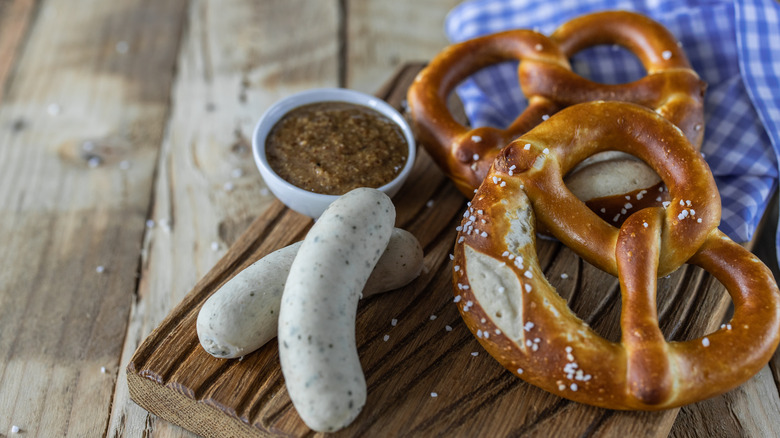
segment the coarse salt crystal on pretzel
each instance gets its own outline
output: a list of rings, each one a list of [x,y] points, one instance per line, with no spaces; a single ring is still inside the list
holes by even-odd
[[[473,333],[500,331],[501,335],[477,339],[494,358],[524,380],[560,396],[583,403],[613,409],[656,410],[686,405],[724,392],[744,382],[766,364],[780,341],[780,293],[769,269],[754,256],[716,229],[720,219],[720,199],[709,169],[678,128],[654,112],[635,104],[615,102],[590,102],[568,107],[503,149],[469,206],[469,215],[480,221],[489,238],[460,231],[455,247],[453,281],[464,321]],[[649,164],[669,188],[670,202],[664,207],[651,207],[634,211],[619,229],[599,218],[566,188],[561,177],[582,160],[600,151],[612,149],[628,153]],[[536,256],[535,231],[537,221],[588,262],[620,278],[622,342],[608,342],[578,318],[545,279]],[[659,328],[656,304],[657,279],[677,269],[682,263],[692,263],[711,273],[726,287],[734,302],[734,316],[720,330],[686,342],[666,342]],[[488,181],[495,176],[507,183],[503,188]],[[467,312],[462,303],[471,303]]]
[[[565,23],[548,38],[534,32],[519,30],[503,32],[474,39],[450,46],[432,60],[409,89],[408,98],[414,129],[419,140],[462,193],[469,197],[486,175],[492,161],[505,145],[562,108],[578,103],[600,100],[616,100],[636,103],[655,110],[681,128],[698,150],[703,137],[703,97],[705,85],[693,70],[673,35],[660,24],[640,14],[624,11],[604,11],[583,16]],[[471,129],[456,122],[447,108],[446,99],[457,84],[484,67],[512,59],[519,60],[518,78],[529,105],[510,126],[503,130],[489,127]],[[617,213],[618,223],[626,217],[615,205],[615,199],[628,195],[635,199],[643,191],[657,191],[661,179],[643,163],[623,154],[609,152],[589,159],[567,177],[566,182],[577,196],[586,201],[605,218]],[[571,70],[567,59],[585,48],[601,44],[614,44],[625,47],[639,58],[648,74],[639,80],[625,84],[600,84],[582,77]],[[648,196],[637,199],[637,206],[659,205],[666,197]]]

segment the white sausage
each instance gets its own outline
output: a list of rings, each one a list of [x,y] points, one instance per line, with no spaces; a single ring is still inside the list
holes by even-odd
[[[303,421],[313,430],[327,432],[338,430],[350,424],[360,412],[366,401],[366,384],[357,352],[355,337],[355,317],[359,296],[369,276],[388,243],[395,219],[395,210],[388,196],[374,189],[360,188],[347,193],[332,203],[308,233],[294,261],[284,290],[280,312],[278,337],[281,366],[290,398]]]
[[[283,289],[293,260],[303,242],[297,242],[267,255],[240,272],[209,297],[199,311],[196,327],[201,346],[210,354],[219,358],[236,358],[248,354],[262,346],[277,335],[278,319]],[[423,265],[423,252],[417,239],[407,231],[395,227],[392,232],[388,245],[371,274],[362,292],[365,297],[399,288],[407,284],[419,275]]]
[[[219,358],[233,358],[240,357],[257,349],[276,336],[278,323],[279,308],[285,283],[292,263],[302,243],[297,242],[267,255],[240,272],[208,298],[199,311],[196,325],[200,344],[210,354]]]
[[[423,267],[423,251],[418,240],[409,232],[398,228],[394,228],[387,246],[368,279],[363,291],[363,297],[367,297],[399,288],[409,283],[418,277]]]

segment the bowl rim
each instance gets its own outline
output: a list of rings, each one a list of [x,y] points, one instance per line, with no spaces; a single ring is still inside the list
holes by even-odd
[[[395,178],[376,189],[386,193],[403,184],[408,177],[416,159],[416,145],[413,133],[410,126],[401,114],[392,106],[381,98],[347,88],[334,88],[317,88],[306,90],[289,95],[277,101],[266,110],[255,125],[252,137],[252,149],[255,162],[261,174],[264,179],[269,176],[275,179],[275,183],[281,185],[285,191],[312,198],[317,198],[331,202],[341,196],[325,194],[309,191],[294,185],[277,174],[269,165],[265,151],[266,146],[265,141],[273,126],[285,115],[294,109],[311,103],[335,101],[357,104],[376,111],[388,118],[400,128],[407,143],[408,155],[404,166]],[[285,204],[285,200],[272,189],[271,191]],[[271,190],[270,184],[265,183]]]

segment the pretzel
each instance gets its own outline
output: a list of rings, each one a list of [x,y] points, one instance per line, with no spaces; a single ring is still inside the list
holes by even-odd
[[[543,116],[551,114],[563,107],[549,99],[530,92],[525,93],[529,106],[504,130],[491,127],[468,128],[455,120],[447,106],[447,99],[451,92],[460,82],[485,67],[508,60],[521,60],[519,69],[547,67],[571,72],[570,64],[558,47],[548,38],[538,32],[527,30],[511,30],[451,45],[433,59],[429,65],[418,74],[408,92],[407,99],[416,136],[439,166],[448,175],[463,194],[470,197],[482,181],[498,151],[511,141],[529,130],[540,122]]]
[[[684,53],[673,36],[660,24],[639,14],[623,11],[607,11],[584,16],[565,23],[548,38],[531,31],[508,31],[478,38],[450,46],[434,58],[428,66],[420,72],[407,95],[413,123],[418,139],[463,194],[470,197],[484,178],[494,158],[505,145],[560,109],[577,103],[600,100],[616,100],[636,103],[653,109],[680,127],[697,150],[701,144],[703,133],[703,102],[704,84],[692,69]],[[509,127],[503,130],[489,127],[471,129],[457,123],[447,109],[446,100],[456,85],[480,69],[510,59],[520,60],[518,75],[521,88],[530,104]],[[602,158],[591,159],[592,163],[609,158],[607,175],[621,172],[633,178],[614,178],[605,183],[598,175],[605,174],[603,165],[580,168],[567,182],[578,195],[586,200],[594,199],[594,206],[607,207],[610,201],[599,198],[630,195],[634,198],[643,190],[655,189],[660,180],[650,169],[635,160],[613,154]],[[638,57],[649,75],[631,83],[615,85],[600,84],[586,79],[571,71],[568,59],[580,50],[598,44],[615,44],[625,47]],[[637,205],[661,203],[665,198],[655,201],[656,197],[640,196]],[[613,211],[605,209],[603,216],[613,217]]]
[[[720,394],[744,382],[768,362],[780,340],[780,293],[770,271],[757,258],[716,229],[720,219],[720,198],[709,168],[678,128],[655,112],[635,104],[616,102],[591,102],[565,108],[503,149],[476,194],[460,227],[454,254],[453,285],[463,320],[487,351],[506,368],[531,384],[574,401],[611,409],[654,410],[676,407]],[[633,212],[618,229],[600,218],[564,186],[562,176],[587,157],[610,148],[633,155],[647,163],[669,188],[670,203]],[[620,279],[622,306],[620,343],[607,341],[576,316],[546,280],[536,256],[535,229],[537,221],[584,259]],[[734,302],[734,316],[720,330],[686,342],[666,342],[659,328],[656,304],[657,278],[677,270],[684,263],[692,263],[713,274],[726,287]]]
[[[576,18],[560,26],[550,37],[568,58],[591,46],[610,44],[624,47],[637,56],[648,73],[646,77],[630,83],[617,85],[600,84],[583,78],[575,73],[555,69],[543,74],[544,80],[532,82],[539,75],[528,75],[522,83],[524,92],[538,94],[566,105],[599,100],[616,100],[636,103],[653,109],[680,128],[696,150],[700,149],[704,135],[703,102],[705,84],[691,67],[684,52],[672,34],[659,23],[643,15],[622,11],[605,11]],[[601,216],[619,223],[626,215],[609,200],[600,198],[612,196],[619,201],[627,194],[631,194],[632,202],[639,207],[657,205],[666,200],[666,196],[654,197],[635,196],[644,191],[658,190],[660,180],[650,168],[626,155],[618,153],[602,153],[589,159],[579,168],[572,171],[565,180],[581,200],[599,200],[589,203],[594,209],[606,207]],[[610,174],[631,175],[630,179],[625,177],[616,181]],[[595,163],[609,161],[600,165]]]

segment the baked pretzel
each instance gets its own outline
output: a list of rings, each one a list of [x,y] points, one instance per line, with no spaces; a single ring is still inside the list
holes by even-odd
[[[616,100],[636,103],[653,109],[680,128],[696,150],[700,149],[704,134],[703,99],[706,85],[691,67],[687,58],[674,36],[659,23],[643,15],[622,11],[605,11],[578,17],[560,26],[550,37],[568,58],[589,47],[605,44],[611,44],[625,47],[638,57],[647,72],[647,76],[627,84],[611,85],[592,82],[572,72],[553,69],[541,75],[529,74],[520,77],[524,92],[538,94],[565,105],[598,100]],[[587,160],[564,179],[579,198],[587,201],[604,218],[619,223],[626,217],[620,206],[625,195],[631,195],[631,201],[637,207],[659,205],[666,200],[665,196],[643,196],[649,192],[656,192],[659,187],[660,179],[649,167],[624,153],[601,153]]]
[[[565,398],[610,409],[655,410],[680,406],[723,393],[745,381],[767,363],[780,341],[780,293],[768,267],[717,229],[720,218],[720,198],[709,169],[678,128],[655,112],[635,104],[616,102],[591,102],[565,108],[503,149],[474,197],[462,224],[455,244],[453,283],[462,317],[484,348],[507,369],[530,383]],[[634,155],[649,165],[669,188],[670,201],[662,206],[635,210],[618,229],[598,217],[567,189],[561,177],[587,157],[610,148]],[[584,259],[620,279],[622,300],[621,343],[607,341],[576,316],[546,280],[536,256],[535,229],[537,221]],[[723,329],[686,342],[666,342],[659,328],[656,305],[657,278],[671,273],[684,263],[696,264],[714,275],[727,289],[734,303],[734,316]]]
[[[521,60],[519,69],[541,69],[543,65],[571,72],[570,64],[558,47],[546,36],[532,30],[512,30],[474,39],[450,46],[434,58],[429,65],[418,74],[408,92],[407,99],[417,140],[422,143],[435,161],[453,181],[458,189],[469,198],[486,175],[497,153],[508,143],[537,125],[544,118],[562,107],[549,99],[530,92],[524,93],[529,103],[526,108],[505,130],[489,127],[470,128],[462,125],[454,119],[447,106],[447,98],[458,84],[481,69],[491,65],[510,60]]]
[[[428,66],[420,72],[407,94],[413,125],[418,139],[463,194],[470,197],[484,178],[494,158],[505,145],[560,109],[577,103],[600,100],[616,100],[636,103],[655,110],[678,126],[698,150],[703,137],[703,96],[705,85],[691,68],[686,56],[671,33],[658,23],[642,15],[624,11],[607,11],[584,16],[565,23],[548,38],[532,31],[508,31],[478,38],[450,46],[434,58]],[[520,86],[529,103],[528,108],[505,130],[486,127],[471,129],[456,123],[446,105],[446,98],[459,83],[480,69],[510,59],[520,60],[518,71]],[[660,181],[654,173],[640,162],[612,154],[601,158],[591,159],[592,164],[599,160],[610,159],[598,166],[587,166],[574,172],[566,181],[576,194],[584,200],[594,200],[594,207],[604,208],[603,217],[613,217],[614,212],[608,208],[610,200],[599,198],[630,195],[640,205],[663,202],[666,198],[644,197],[642,191],[654,190]],[[568,59],[580,50],[599,44],[615,44],[625,47],[638,57],[647,71],[647,76],[631,83],[615,85],[600,84],[582,77],[571,70]],[[600,175],[618,175],[605,181]]]

